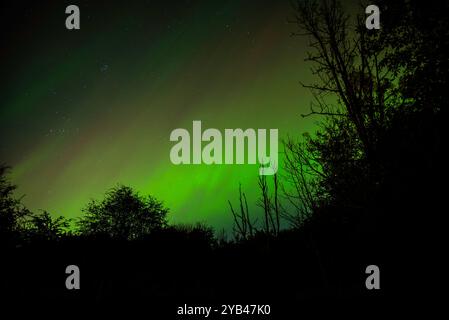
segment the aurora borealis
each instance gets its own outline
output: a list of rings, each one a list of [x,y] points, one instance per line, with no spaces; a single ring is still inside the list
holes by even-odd
[[[131,186],[143,194],[151,194],[162,200],[170,210],[170,220],[181,223],[203,221],[217,228],[230,226],[231,218],[227,201],[238,201],[238,186],[241,182],[254,213],[257,196],[257,168],[253,165],[205,165],[175,166],[170,161],[170,132],[176,128],[190,128],[193,120],[200,120],[208,128],[277,128],[281,139],[288,134],[297,136],[314,128],[314,119],[299,116],[308,110],[312,95],[298,83],[311,81],[312,75],[308,64],[303,61],[307,50],[307,39],[289,36],[296,26],[286,22],[293,14],[290,1],[103,1],[47,2],[26,4],[2,5],[2,24],[5,35],[2,45],[2,84],[0,161],[12,166],[11,179],[18,186],[17,195],[25,195],[23,202],[32,210],[46,209],[53,214],[72,218],[79,216],[84,205],[92,198],[100,199],[106,190],[119,183]],[[65,6],[77,3],[81,12],[81,30],[65,30]]]

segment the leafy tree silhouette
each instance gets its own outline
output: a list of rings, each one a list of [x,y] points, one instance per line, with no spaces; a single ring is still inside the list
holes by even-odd
[[[15,198],[13,194],[16,188],[16,186],[11,183],[7,177],[9,167],[0,164],[0,244],[8,243],[17,241],[22,235],[25,228],[25,218],[31,213],[21,203],[20,199]]]
[[[105,198],[101,201],[92,200],[83,210],[84,215],[77,223],[79,232],[84,235],[105,235],[113,238],[130,240],[137,239],[149,234],[153,231],[164,228],[167,224],[166,216],[168,211],[161,202],[151,196],[143,197],[129,187],[125,186],[117,186],[106,193]]]
[[[398,73],[400,80],[400,88],[403,95],[414,100],[414,106],[415,110],[426,109],[436,112],[444,110],[443,106],[446,104],[447,74],[449,67],[449,61],[447,54],[449,47],[449,22],[445,13],[449,8],[449,3],[445,1],[436,1],[402,0],[393,2],[384,0],[380,0],[378,4],[383,11],[381,32],[373,33],[373,49],[378,51],[387,46],[391,48],[385,60],[386,66]]]

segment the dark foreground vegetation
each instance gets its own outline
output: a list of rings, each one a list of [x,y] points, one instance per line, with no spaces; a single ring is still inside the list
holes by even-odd
[[[83,216],[69,228],[69,220],[52,217],[48,212],[32,213],[13,197],[14,188],[7,179],[5,167],[1,169],[0,204],[1,287],[12,301],[39,301],[43,305],[57,302],[104,305],[114,309],[125,305],[146,306],[150,310],[162,309],[175,311],[174,305],[188,303],[281,303],[289,308],[336,301],[342,306],[356,302],[372,306],[408,298],[409,310],[433,294],[445,272],[439,263],[444,257],[443,203],[444,191],[443,128],[445,124],[448,104],[448,4],[442,2],[398,1],[394,4],[378,1],[382,10],[382,30],[367,31],[363,19],[348,19],[335,1],[300,1],[296,7],[295,18],[299,33],[310,38],[310,62],[317,79],[316,83],[303,85],[311,88],[315,99],[307,116],[321,117],[321,129],[314,134],[284,141],[285,161],[273,182],[260,178],[262,216],[257,223],[248,211],[246,195],[240,189],[240,204],[230,206],[235,222],[234,235],[228,239],[205,225],[179,226],[167,224],[168,210],[157,199],[141,196],[130,188],[119,186],[109,191],[103,201],[93,201],[85,207]],[[81,290],[68,291],[65,287],[65,267],[72,263],[81,268]],[[373,263],[381,269],[381,290],[367,290],[365,268]]]

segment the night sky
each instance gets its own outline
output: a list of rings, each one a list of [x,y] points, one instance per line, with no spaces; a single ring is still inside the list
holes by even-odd
[[[1,15],[2,21],[0,135],[0,161],[12,166],[11,179],[18,186],[17,195],[25,195],[23,202],[32,210],[44,209],[56,216],[78,217],[82,207],[92,198],[101,199],[105,191],[119,183],[131,186],[143,194],[151,194],[162,200],[171,210],[170,221],[182,223],[201,221],[218,228],[229,227],[232,219],[227,202],[228,198],[237,204],[239,181],[247,194],[251,212],[256,212],[258,167],[254,165],[195,165],[175,166],[170,162],[169,153],[174,143],[169,141],[170,132],[177,127],[191,130],[192,120],[201,120],[204,128],[279,128],[280,139],[288,134],[299,137],[304,132],[314,130],[316,118],[303,119],[300,115],[308,111],[312,95],[298,83],[313,80],[309,65],[303,61],[307,50],[307,39],[289,36],[296,26],[287,22],[294,14],[290,1],[265,1],[61,1],[2,4]],[[81,13],[81,30],[66,30],[65,25],[65,7],[70,4],[79,5]]]

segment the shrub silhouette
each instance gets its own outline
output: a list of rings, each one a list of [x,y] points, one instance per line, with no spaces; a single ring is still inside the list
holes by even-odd
[[[92,200],[83,210],[84,215],[77,223],[79,232],[84,235],[105,235],[112,238],[131,240],[140,238],[158,229],[164,228],[167,224],[166,217],[168,211],[161,202],[151,196],[143,197],[129,187],[125,186],[117,186],[106,193],[105,198],[101,201]]]
[[[50,213],[44,210],[39,214],[32,214],[28,220],[27,231],[29,238],[37,240],[48,240],[53,241],[57,240],[64,235],[67,234],[70,226],[70,220],[62,216],[54,218],[50,215]]]

